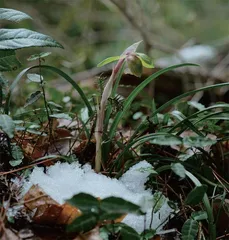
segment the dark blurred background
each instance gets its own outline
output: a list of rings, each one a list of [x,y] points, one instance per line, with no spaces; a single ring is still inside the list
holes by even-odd
[[[97,69],[96,65],[105,58],[114,55],[119,55],[126,47],[139,40],[143,40],[142,50],[154,59],[157,69],[181,62],[191,62],[200,64],[201,68],[185,68],[181,71],[179,70],[175,78],[182,81],[182,91],[218,82],[228,81],[229,49],[229,0],[223,0],[101,0],[0,0],[0,6],[20,10],[32,16],[33,20],[24,21],[18,24],[13,24],[8,22],[0,23],[1,27],[15,28],[25,27],[51,36],[62,44],[65,49],[39,49],[33,48],[17,52],[22,63],[28,65],[26,58],[32,54],[43,51],[52,51],[53,53],[47,60],[49,64],[60,68],[72,76],[77,81],[88,79],[105,69]],[[175,79],[169,75],[166,79],[167,83],[169,78]],[[179,82],[174,82],[177,88]],[[166,88],[170,88],[169,84]]]

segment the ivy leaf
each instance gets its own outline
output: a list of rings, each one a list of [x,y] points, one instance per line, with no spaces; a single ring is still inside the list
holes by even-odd
[[[185,173],[186,171],[184,167],[181,163],[172,163],[171,166],[172,171],[177,175],[183,179],[184,177],[185,179]]]
[[[14,135],[15,125],[14,121],[9,116],[5,114],[1,114],[0,117],[0,128],[11,138],[13,138]]]
[[[150,57],[149,58],[146,54],[142,53],[136,53],[136,54],[139,58],[141,60],[142,64],[145,68],[154,68],[154,65]]]
[[[26,104],[23,106],[26,107],[32,104],[38,100],[42,95],[42,92],[38,90],[38,91],[31,93],[31,94],[26,100]]]
[[[184,224],[181,231],[182,235],[182,240],[195,240],[196,238],[196,236],[198,232],[198,226],[199,228],[198,222],[192,219],[188,219]]]
[[[10,21],[17,22],[27,19],[33,19],[30,16],[20,11],[12,9],[4,8],[0,8],[0,20],[6,20]]]
[[[190,192],[189,193],[185,201],[185,204],[188,205],[195,205],[199,204],[202,200],[207,190],[207,186],[205,185],[200,185],[202,186],[197,186]]]
[[[26,29],[21,28],[19,29],[0,29],[0,49],[3,50],[10,50],[8,49],[14,50],[23,48],[34,47],[56,47],[63,48],[63,46],[52,38],[46,35],[33,31]]]
[[[76,218],[71,224],[67,225],[67,232],[76,232],[80,233],[81,232],[86,232],[92,229],[96,226],[97,222],[97,217],[94,215],[90,213],[88,214],[84,214]]]
[[[16,70],[21,67],[21,63],[20,62],[17,58],[14,50],[0,50],[0,72],[11,71]]]
[[[109,57],[100,62],[97,66],[97,67],[101,67],[108,64],[123,58],[126,56],[111,56],[113,57]]]

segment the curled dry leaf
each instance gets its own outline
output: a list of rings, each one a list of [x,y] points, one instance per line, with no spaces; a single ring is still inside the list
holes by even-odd
[[[50,197],[47,195],[45,193],[38,185],[33,185],[25,195],[24,198],[24,205],[27,209],[31,211],[35,211],[35,213],[32,218],[32,219],[35,223],[44,224],[56,224],[65,225],[70,223],[77,217],[81,215],[81,214],[80,210],[68,204],[59,205],[61,204],[59,204]]]

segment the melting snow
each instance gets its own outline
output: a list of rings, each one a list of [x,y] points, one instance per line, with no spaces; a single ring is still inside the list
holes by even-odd
[[[43,171],[43,168],[39,167],[35,167],[28,180],[24,185],[24,193],[26,193],[33,184],[37,184],[52,198],[59,203],[64,204],[65,200],[70,198],[75,194],[82,192],[90,194],[96,197],[105,198],[111,196],[121,197],[122,198],[138,205],[142,207],[142,209],[148,209],[146,212],[146,222],[143,216],[137,216],[132,214],[128,214],[123,221],[125,223],[136,229],[136,231],[141,232],[144,230],[144,225],[149,229],[151,218],[151,213],[153,205],[152,200],[151,200],[153,195],[150,190],[146,190],[144,185],[147,180],[150,173],[146,171],[141,171],[141,169],[152,167],[148,162],[142,161],[129,169],[119,180],[110,178],[101,174],[98,174],[93,171],[89,165],[82,166],[77,163],[67,164],[69,163],[56,163],[55,165],[48,167],[46,175]],[[173,210],[168,206],[167,201],[158,212],[153,215],[153,219],[152,228],[154,229],[161,230],[166,220]]]

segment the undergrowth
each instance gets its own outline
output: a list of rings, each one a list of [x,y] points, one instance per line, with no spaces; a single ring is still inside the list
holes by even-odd
[[[100,79],[98,91],[88,97],[80,86],[68,75],[59,69],[45,64],[45,60],[50,53],[45,52],[31,56],[28,60],[36,64],[22,70],[13,80],[7,80],[3,74],[0,75],[0,103],[1,113],[0,117],[1,139],[0,153],[1,163],[1,180],[5,190],[1,192],[2,211],[1,216],[1,234],[9,227],[15,227],[4,213],[5,203],[14,204],[17,200],[14,193],[7,187],[14,176],[25,176],[32,167],[39,165],[54,164],[56,160],[69,162],[78,161],[82,164],[90,163],[96,171],[106,175],[119,178],[125,171],[138,162],[145,160],[152,164],[153,168],[143,170],[151,173],[146,187],[155,191],[159,191],[169,198],[172,205],[177,206],[173,216],[167,223],[167,229],[177,228],[180,233],[182,239],[220,239],[229,236],[228,229],[219,229],[220,222],[226,220],[222,217],[229,214],[228,196],[229,186],[229,155],[228,140],[229,134],[228,115],[229,103],[212,103],[207,106],[189,100],[196,93],[226,87],[229,83],[224,83],[212,85],[186,92],[159,106],[151,98],[147,104],[147,111],[138,111],[134,113],[135,127],[130,125],[134,117],[129,115],[129,111],[136,98],[147,85],[165,72],[186,66],[199,67],[194,64],[183,64],[172,66],[154,73],[139,84],[125,99],[118,94],[119,82],[127,65],[132,74],[140,76],[144,67],[153,67],[151,59],[144,54],[136,52],[139,42],[129,47],[122,55],[109,58],[103,61],[99,66],[118,60],[110,79],[107,83]],[[132,228],[122,223],[114,223],[115,219],[128,213],[140,213],[140,208],[132,203],[116,198],[100,200],[82,193],[73,197],[69,203],[83,210],[83,215],[73,221],[67,228],[67,232],[86,232],[98,226],[104,239],[152,239],[157,231],[146,229],[143,233],[139,234]],[[16,56],[15,50],[28,47],[63,47],[58,42],[45,35],[25,29],[0,29],[0,72],[16,70],[22,66]],[[64,102],[57,102],[52,94],[52,88],[46,80],[47,76],[48,71],[51,77],[58,76],[71,85],[78,96],[69,98]],[[0,9],[0,19],[4,20],[17,21],[31,18],[27,15],[11,9]],[[13,96],[18,88],[23,89],[27,83],[34,90],[27,98],[22,106],[15,108],[13,103],[19,101]],[[114,204],[117,208],[111,211]],[[176,225],[177,218],[181,223]],[[95,209],[92,213],[92,203]]]

